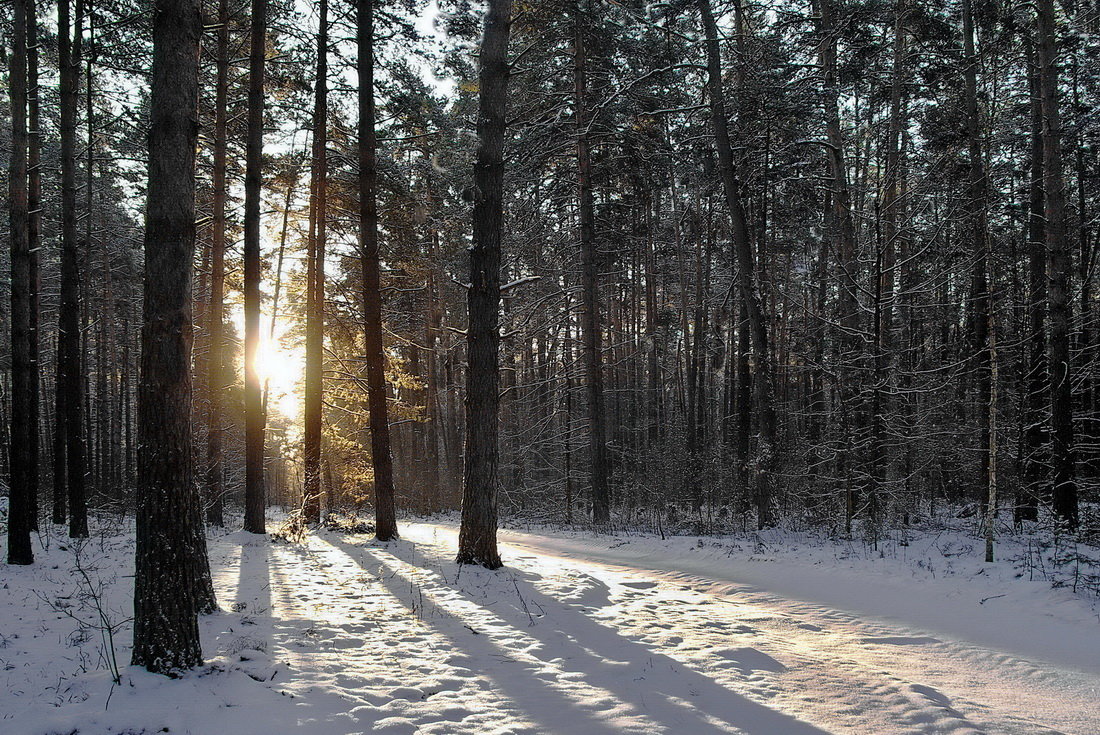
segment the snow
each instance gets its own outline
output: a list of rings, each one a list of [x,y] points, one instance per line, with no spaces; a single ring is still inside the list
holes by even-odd
[[[211,537],[210,554],[221,611],[201,620],[206,666],[175,681],[129,667],[133,537],[127,526],[105,527],[82,544],[44,534],[38,541],[36,566],[0,567],[0,734],[9,735],[187,732],[198,735],[402,733],[750,733],[754,735],[805,735],[821,733],[1100,733],[1100,624],[1094,599],[1021,575],[1019,563],[982,564],[981,549],[963,534],[912,534],[906,546],[885,542],[879,551],[792,534],[713,538],[502,531],[504,569],[493,572],[453,564],[457,531],[450,521],[401,524],[402,540],[380,545],[367,536],[321,531],[295,546],[240,532]],[[100,628],[73,619],[97,620],[88,585],[74,570],[78,557],[113,625],[122,684],[113,685]]]

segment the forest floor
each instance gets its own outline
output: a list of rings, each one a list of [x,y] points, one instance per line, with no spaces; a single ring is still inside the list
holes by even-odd
[[[788,534],[719,538],[501,531],[505,569],[493,572],[453,564],[457,532],[451,522],[402,523],[402,540],[380,545],[367,536],[321,531],[294,546],[239,532],[211,537],[210,554],[221,611],[201,620],[206,666],[175,681],[129,667],[132,533],[108,528],[75,547],[62,537],[41,536],[36,566],[0,568],[0,733],[7,735],[190,733],[201,735],[400,733],[567,733],[571,735],[738,732],[760,735],[935,733],[1100,733],[1100,618],[1096,598],[1059,588],[1012,560],[983,565],[978,542],[963,534],[917,533],[870,548]],[[113,626],[121,684],[113,685],[97,603]]]

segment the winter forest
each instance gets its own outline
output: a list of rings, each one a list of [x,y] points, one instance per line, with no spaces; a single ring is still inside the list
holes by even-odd
[[[1100,5],[1090,0],[538,0],[11,0],[0,8],[5,99],[0,109],[4,188],[0,272],[0,644],[0,733],[15,735],[466,733],[743,733],[747,734],[1100,733]]]

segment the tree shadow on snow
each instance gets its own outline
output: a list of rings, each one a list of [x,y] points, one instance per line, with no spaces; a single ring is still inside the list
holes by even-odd
[[[248,648],[269,652],[273,642],[269,639],[269,628],[261,623],[262,618],[272,617],[271,576],[271,546],[266,537],[246,537],[241,533],[238,581],[232,611],[240,614],[241,629],[235,639],[229,642],[230,648]]]
[[[429,617],[426,622],[455,646],[481,662],[499,660],[504,650],[488,635],[456,635],[470,621],[444,608],[448,594],[500,621],[536,643],[524,652],[560,669],[570,681],[579,681],[607,693],[612,701],[593,709],[555,688],[552,683],[519,660],[506,659],[482,672],[494,681],[498,690],[549,731],[579,731],[564,718],[582,714],[590,719],[583,732],[599,733],[620,731],[612,721],[597,717],[600,712],[625,705],[624,717],[639,717],[676,731],[699,733],[719,730],[718,723],[732,726],[749,735],[825,735],[825,731],[735,693],[689,667],[591,619],[578,605],[549,597],[534,587],[539,575],[507,568],[494,572],[457,565],[425,554],[408,543],[391,544],[385,549],[365,548],[329,537],[325,540],[344,551],[362,567],[383,564],[394,573],[382,580],[390,593],[412,610],[414,606],[406,602],[410,582],[387,556],[431,573],[432,582],[420,581],[426,594],[436,597],[438,623]]]

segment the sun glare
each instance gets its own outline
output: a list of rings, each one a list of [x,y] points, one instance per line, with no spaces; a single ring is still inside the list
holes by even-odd
[[[270,334],[270,316],[265,314],[261,320],[262,327],[258,358],[258,370],[261,381],[266,385],[269,392],[268,404],[270,412],[280,414],[291,421],[297,421],[301,410],[300,383],[304,374],[304,353],[301,346],[291,344],[287,338],[286,330],[280,324],[276,324],[274,335]],[[243,335],[244,327],[243,310],[235,309],[233,313],[233,320],[239,333]]]

